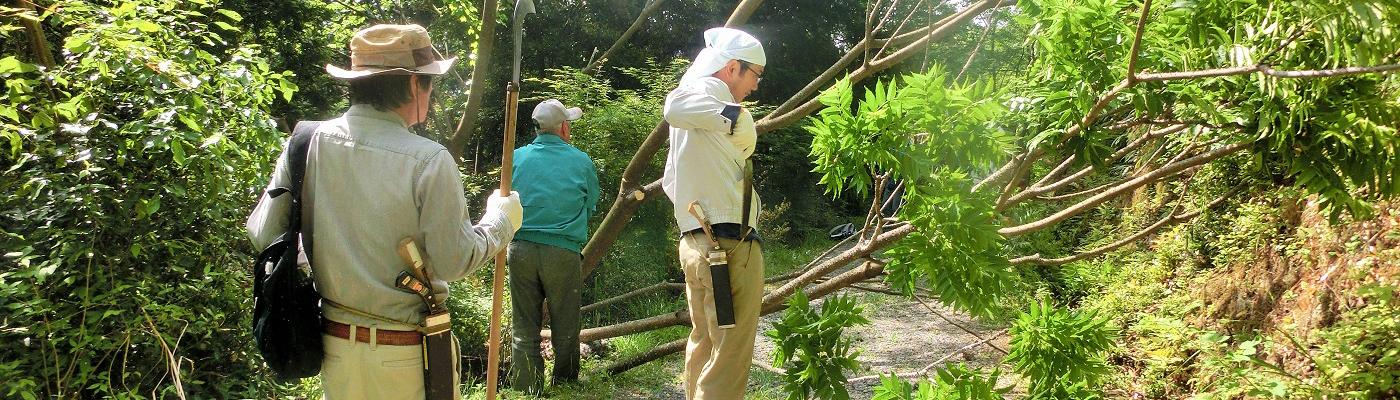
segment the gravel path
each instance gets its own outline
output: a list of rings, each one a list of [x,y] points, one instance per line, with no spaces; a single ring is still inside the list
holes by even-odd
[[[869,325],[847,328],[846,335],[855,339],[855,345],[861,352],[857,358],[866,370],[848,375],[854,382],[847,387],[853,399],[870,399],[879,383],[878,378],[862,379],[858,377],[880,374],[915,374],[935,361],[952,354],[942,365],[964,362],[970,367],[981,367],[989,370],[999,365],[1004,354],[985,344],[962,350],[966,346],[998,333],[1003,328],[983,324],[964,314],[960,314],[936,304],[929,305],[950,320],[977,334],[975,336],[940,318],[919,302],[906,298],[865,292],[847,288],[843,293],[862,297],[866,317],[872,321]],[[774,344],[771,338],[761,337],[755,346],[755,362],[771,363]],[[760,322],[760,332],[770,329],[773,322],[781,318],[780,312],[764,317]],[[1004,334],[989,342],[1003,349],[1007,349],[1009,338]],[[1003,375],[1003,385],[1012,385],[1012,381]],[[812,302],[814,307],[819,307],[820,300]]]

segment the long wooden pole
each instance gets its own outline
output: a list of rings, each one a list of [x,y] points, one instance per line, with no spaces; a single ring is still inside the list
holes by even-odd
[[[506,252],[504,248],[496,256],[494,270],[492,301],[492,311],[489,330],[486,399],[495,399],[499,372],[501,327],[501,318],[503,311],[503,289],[506,276]],[[518,88],[515,82],[510,82],[507,87],[505,125],[502,154],[500,196],[509,196],[511,191],[511,181],[517,110],[518,106]]]

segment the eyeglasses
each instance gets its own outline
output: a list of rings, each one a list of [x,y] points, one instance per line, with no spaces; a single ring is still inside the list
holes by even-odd
[[[754,68],[755,64],[740,60],[740,64],[743,70],[747,70],[752,72],[756,76],[755,84],[760,83],[762,80],[763,71],[758,69]]]

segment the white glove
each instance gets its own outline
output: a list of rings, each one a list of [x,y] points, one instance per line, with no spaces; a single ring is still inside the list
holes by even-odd
[[[487,200],[486,211],[482,218],[483,221],[492,220],[503,214],[511,225],[512,233],[518,231],[521,227],[523,220],[523,208],[521,204],[518,192],[512,190],[509,197],[503,197],[499,195],[499,190],[493,190]]]
[[[731,143],[739,153],[741,159],[745,159],[753,154],[757,139],[755,122],[752,115],[747,108],[743,108],[734,123],[733,133],[728,137]]]

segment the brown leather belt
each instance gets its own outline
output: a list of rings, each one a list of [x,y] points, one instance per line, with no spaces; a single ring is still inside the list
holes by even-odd
[[[403,346],[412,345],[420,345],[422,342],[422,334],[416,331],[404,331],[376,329],[376,337],[378,344],[387,345],[399,345]],[[325,323],[325,332],[330,335],[340,338],[349,340],[350,336],[350,326],[342,323],[326,320]],[[370,343],[370,328],[362,326],[357,326],[356,331],[355,340],[359,342]]]

